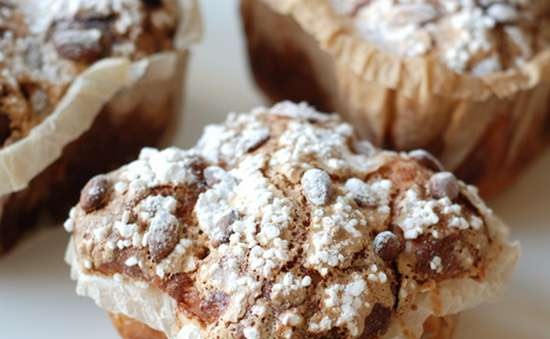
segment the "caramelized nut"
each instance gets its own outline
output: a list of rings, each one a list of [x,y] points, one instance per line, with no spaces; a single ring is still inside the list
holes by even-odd
[[[436,158],[430,153],[424,150],[420,149],[416,150],[414,150],[408,153],[409,156],[417,161],[422,165],[436,172],[443,171],[444,169],[443,165],[441,164],[437,158]]]
[[[392,261],[398,257],[400,253],[404,250],[404,243],[402,239],[391,231],[384,231],[377,234],[374,240],[373,244],[375,253],[379,256],[386,261]]]
[[[232,209],[227,213],[222,216],[218,221],[216,225],[216,228],[223,232],[219,235],[218,239],[214,240],[221,242],[227,242],[232,231],[230,226],[237,220],[239,216],[237,211],[236,211]]]
[[[309,202],[313,204],[318,206],[325,205],[328,200],[330,193],[331,179],[329,175],[324,171],[319,169],[308,169],[303,175],[301,181],[303,188],[304,193]]]
[[[79,203],[81,207],[86,213],[90,213],[94,211],[103,207],[108,201],[110,194],[110,182],[103,176],[96,176],[89,181],[82,190],[80,195],[80,199]]]
[[[453,201],[459,194],[459,187],[458,182],[456,178],[452,173],[448,172],[442,172],[434,174],[430,179],[429,182],[429,189],[430,193],[433,197],[438,199],[446,197]]]
[[[53,43],[59,55],[64,58],[74,61],[81,62],[92,62],[100,58],[103,53],[103,47],[101,42],[102,36],[102,32],[98,29],[61,29],[54,32],[52,38]]]
[[[156,223],[152,222],[150,226],[147,242],[149,253],[153,262],[159,262],[171,253],[179,242],[179,224],[175,218],[166,217],[163,222]]]

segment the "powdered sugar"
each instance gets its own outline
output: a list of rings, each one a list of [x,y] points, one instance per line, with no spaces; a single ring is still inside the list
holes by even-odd
[[[184,151],[174,148],[170,148],[160,151],[149,148],[144,148],[140,154],[139,159],[129,164],[123,168],[122,177],[129,181],[128,185],[133,194],[138,194],[147,188],[154,187],[160,185],[167,185],[190,184],[198,182],[193,166],[197,164],[200,160],[194,151]]]
[[[301,182],[303,189],[305,195],[310,202],[315,205],[325,205],[329,197],[330,192],[331,180],[329,175],[324,171],[317,169],[310,169],[305,172],[302,177]]]
[[[271,291],[271,300],[277,303],[283,303],[289,300],[296,304],[302,303],[306,295],[305,291],[311,284],[311,279],[309,276],[299,277],[289,272],[286,273],[279,279],[273,284]]]
[[[252,115],[239,115],[232,113],[229,114],[225,125],[210,125],[205,128],[202,136],[198,142],[197,147],[201,154],[208,160],[214,163],[225,162],[231,164],[240,157],[269,138],[269,129],[266,125],[262,124]]]
[[[367,231],[366,218],[350,204],[350,199],[344,196],[338,196],[335,203],[325,208],[315,208],[312,212],[311,229],[311,236],[308,242],[308,248],[306,261],[306,265],[315,269],[325,276],[331,267],[337,267],[342,265],[349,260],[351,256],[362,248],[365,240],[363,236]]]
[[[379,212],[387,214],[390,210],[389,203],[392,184],[390,180],[382,180],[376,181],[371,184],[368,184],[357,178],[351,178],[346,181],[345,186],[351,197],[361,206],[376,207]]]
[[[529,46],[529,52],[525,51],[511,55],[512,60],[506,60],[500,53],[500,46],[523,39],[522,45],[531,40],[532,33],[522,21],[538,20],[533,17],[536,6],[509,0],[505,1],[481,3],[469,0],[451,0],[439,1],[415,0],[374,0],[365,2],[347,1],[345,6],[334,4],[335,9],[340,13],[353,16],[356,29],[365,39],[390,52],[405,57],[412,57],[426,55],[434,51],[448,67],[460,73],[469,72],[479,76],[518,65],[534,57],[533,48]],[[513,28],[522,39],[503,36],[499,38],[498,31],[503,24],[507,30]]]
[[[469,222],[463,214],[461,206],[453,203],[447,198],[425,200],[419,197],[419,193],[415,188],[411,188],[406,192],[404,197],[398,204],[399,213],[397,217],[396,223],[403,230],[405,239],[416,239],[421,235],[428,232],[431,226],[436,225],[441,222],[440,216],[445,215],[449,220],[447,226],[452,228],[467,229],[471,227],[475,229],[480,229],[479,218],[472,218],[473,222]]]
[[[395,295],[391,288],[398,279],[389,266],[405,247],[400,234],[386,231],[397,225],[403,229],[406,239],[415,239],[421,234],[431,234],[444,227],[454,230],[482,228],[484,221],[469,210],[445,197],[440,199],[429,198],[424,178],[405,191],[403,182],[390,180],[387,174],[400,160],[399,155],[370,148],[363,154],[356,153],[351,127],[334,117],[312,120],[310,113],[300,114],[301,106],[285,103],[272,112],[268,109],[256,109],[253,114],[228,117],[228,124],[215,126],[196,148],[190,151],[170,151],[145,150],[137,161],[118,170],[107,179],[121,186],[105,208],[107,216],[119,211],[108,247],[113,251],[134,247],[123,263],[135,270],[140,269],[163,282],[179,273],[188,278],[193,292],[205,303],[211,295],[224,295],[223,309],[214,323],[202,329],[210,335],[224,334],[236,325],[245,337],[258,338],[274,335],[287,338],[307,332],[320,333],[337,328],[347,332],[348,337],[359,335],[363,330],[365,320],[376,304],[386,304]],[[313,304],[317,307],[313,316],[303,310]],[[285,106],[293,108],[288,115],[281,113]],[[433,267],[438,270],[438,260],[429,258]],[[273,323],[268,321],[271,327],[264,326],[266,318],[272,315]],[[99,223],[94,221],[94,229],[101,233]],[[472,256],[464,255],[464,261],[473,261]],[[422,178],[429,176],[419,169]],[[81,217],[77,208],[76,221]],[[413,160],[405,157],[407,165]]]
[[[362,332],[364,317],[366,314],[367,308],[365,304],[363,295],[367,292],[367,286],[365,281],[357,275],[354,275],[349,283],[345,284],[335,284],[326,288],[322,308],[319,313],[315,314],[309,324],[309,329],[313,332],[319,332],[326,331],[335,326],[341,326],[347,328],[352,336],[357,336]]]

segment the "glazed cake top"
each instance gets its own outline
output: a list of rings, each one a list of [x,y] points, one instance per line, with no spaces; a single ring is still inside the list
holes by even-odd
[[[332,0],[332,4],[338,12],[352,17],[355,28],[362,37],[389,52],[405,57],[432,55],[437,58],[449,68],[459,73],[468,73],[479,76],[516,67],[529,61],[540,51],[546,48],[550,41],[550,27],[548,19],[548,3],[544,0],[344,0]]]
[[[184,318],[185,329],[203,338],[380,338],[398,318],[412,309],[418,295],[445,281],[466,277],[483,280],[493,245],[503,246],[486,219],[490,211],[480,204],[474,191],[443,170],[436,160],[423,150],[400,154],[376,150],[369,143],[357,140],[351,127],[335,116],[323,115],[304,105],[282,103],[270,109],[260,107],[249,114],[230,114],[224,124],[208,126],[196,147],[187,151],[171,148],[164,150],[144,149],[138,159],[116,171],[92,179],[82,191],[80,202],[71,212],[65,226],[73,235],[77,263],[72,262],[84,276],[107,277],[119,282],[137,281],[171,296]],[[145,314],[159,313],[157,300],[143,306]],[[177,336],[163,329],[170,336]]]
[[[176,0],[141,1],[135,0],[2,0],[0,4],[0,146],[8,145],[24,137],[30,129],[44,119],[54,108],[63,95],[67,87],[76,76],[94,62],[104,57],[127,57],[131,59],[138,59],[156,52],[173,48],[173,40],[176,33],[179,17],[179,8]]]

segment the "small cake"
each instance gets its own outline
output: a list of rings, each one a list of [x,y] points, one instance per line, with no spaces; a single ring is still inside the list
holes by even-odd
[[[31,228],[40,210],[65,210],[77,200],[80,188],[93,174],[113,169],[136,157],[143,146],[156,145],[167,135],[181,108],[181,96],[189,47],[199,37],[199,18],[194,0],[7,0],[0,3],[0,254],[5,253]]]
[[[190,150],[145,148],[137,160],[110,173],[93,178],[82,190],[79,204],[72,209],[64,227],[72,233],[66,256],[79,295],[90,297],[109,313],[123,338],[248,338],[450,338],[457,314],[499,294],[518,257],[518,246],[507,241],[507,229],[479,199],[475,190],[441,169],[437,160],[424,151],[401,154],[377,149],[356,137],[350,125],[344,123],[335,115],[320,114],[307,105],[285,102],[270,108],[258,108],[247,114],[230,114],[224,124],[208,126],[196,146]]]
[[[491,194],[505,187],[516,174],[535,156],[545,143],[544,127],[550,113],[550,1],[498,0],[317,0],[242,0],[242,12],[252,72],[260,88],[274,101],[284,100],[307,101],[325,111],[336,111],[356,126],[359,134],[380,146],[397,150],[427,149],[437,156],[447,168],[469,183],[476,184],[483,194]]]

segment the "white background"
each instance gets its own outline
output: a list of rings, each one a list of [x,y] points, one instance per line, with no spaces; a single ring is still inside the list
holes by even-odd
[[[463,314],[456,339],[487,339],[550,338],[550,152],[547,151],[541,159],[534,163],[519,181],[497,198],[489,202],[498,214],[511,226],[513,238],[522,241],[523,254],[519,266],[507,294],[497,303],[481,307]],[[113,339],[118,338],[104,312],[97,308],[91,300],[77,297],[74,292],[74,283],[70,281],[68,269],[62,260],[68,236],[60,227],[40,232],[29,239],[6,258],[0,259],[0,339]],[[188,83],[185,117],[182,122],[174,145],[185,147],[192,145],[206,123],[222,121],[228,111],[244,112],[262,103],[262,99],[249,78],[236,1],[222,0],[207,0],[202,2],[206,29],[204,42],[194,50]]]

